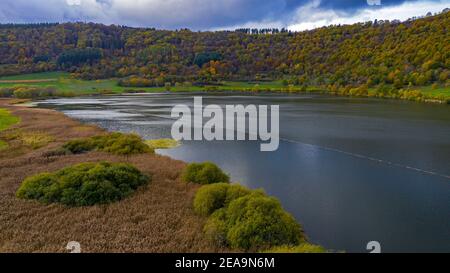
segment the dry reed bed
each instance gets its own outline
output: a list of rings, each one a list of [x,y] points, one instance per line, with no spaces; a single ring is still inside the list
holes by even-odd
[[[202,231],[204,219],[195,215],[192,208],[192,202],[197,186],[180,182],[179,175],[185,163],[161,156],[148,154],[133,156],[126,158],[103,153],[92,153],[54,157],[45,157],[44,153],[58,147],[70,139],[95,135],[104,132],[97,127],[84,125],[52,110],[22,107],[17,105],[10,105],[10,100],[0,100],[0,107],[10,109],[14,115],[20,116],[21,122],[12,129],[46,132],[56,139],[47,146],[36,150],[25,147],[19,143],[12,141],[9,148],[0,153],[0,252],[68,252],[65,248],[69,241],[79,241],[83,252],[206,252],[223,251],[212,246],[203,238]],[[15,193],[24,178],[39,172],[52,171],[74,164],[84,162],[96,162],[101,161],[128,162],[133,164],[146,174],[152,174],[153,178],[149,185],[139,190],[129,198],[114,204],[79,208],[69,208],[59,205],[44,205],[37,202],[17,199]]]

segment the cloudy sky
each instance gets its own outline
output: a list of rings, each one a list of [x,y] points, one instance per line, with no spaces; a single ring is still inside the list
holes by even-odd
[[[195,30],[206,30],[233,29],[241,27],[287,27],[293,30],[303,30],[333,24],[346,24],[377,19],[396,19],[405,20],[413,16],[424,15],[428,12],[438,12],[450,6],[450,0],[1,0],[0,9],[0,23],[26,23],[49,22],[85,21],[141,27],[152,27],[168,29],[187,28]]]

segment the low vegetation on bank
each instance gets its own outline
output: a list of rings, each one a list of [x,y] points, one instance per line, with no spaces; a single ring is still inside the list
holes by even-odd
[[[52,97],[71,97],[75,96],[75,92],[66,92],[58,90],[56,87],[50,86],[41,86],[43,87],[36,86],[18,85],[14,85],[9,87],[0,88],[0,97],[8,98],[27,99],[47,98]]]
[[[43,173],[32,176],[25,179],[16,194],[18,198],[37,200],[44,203],[60,203],[69,206],[89,206],[97,204],[106,204],[120,200],[130,195],[139,187],[146,184],[149,178],[141,173],[141,172],[130,164],[101,162],[103,163],[84,163],[69,167],[53,173]]]
[[[236,249],[240,249],[254,251],[280,245],[296,245],[303,241],[304,237],[300,226],[292,216],[283,210],[278,200],[267,196],[262,191],[253,191],[241,196],[227,196],[226,201],[222,203],[220,208],[216,209],[209,217],[204,228],[205,235],[215,244],[221,246],[227,246]]]
[[[15,124],[19,122],[20,120],[21,119],[16,116],[12,115],[7,109],[0,108],[0,131],[2,131]]]
[[[135,154],[152,153],[153,149],[146,144],[141,137],[135,134],[125,134],[116,132],[103,135],[95,136],[89,138],[79,139],[72,140],[63,145],[62,149],[74,154],[78,154],[91,151],[99,151],[106,152],[118,155],[123,155],[127,156]]]
[[[16,195],[20,198],[27,199],[35,199],[44,203],[50,203],[57,202],[69,206],[88,206],[96,204],[105,204],[120,200],[129,195],[140,186],[146,183],[149,179],[138,171],[134,166],[127,164],[116,164],[104,162],[100,163],[84,163],[69,167],[63,169],[54,173],[43,173],[32,176],[24,180]],[[142,138],[134,134],[124,134],[116,132],[80,139],[72,140],[64,144],[61,148],[45,152],[43,155],[47,157],[64,155],[77,154],[92,151],[98,151],[107,152],[116,155],[127,156],[146,153],[153,152],[151,148],[143,142]],[[38,145],[44,141],[40,141],[36,133],[33,138],[27,135],[22,136],[23,140],[28,140],[33,145]]]
[[[173,139],[155,139],[151,140],[146,140],[145,142],[150,148],[155,149],[169,149],[174,148],[180,145],[180,142]]]
[[[406,87],[391,85],[386,85],[382,84],[377,86],[371,87],[367,85],[362,85],[357,87],[349,86],[340,86],[338,84],[326,86],[327,94],[351,97],[369,97],[407,100],[419,102],[437,102],[450,104],[450,87],[443,87],[438,85],[434,85],[429,88],[425,87],[418,88],[411,86]]]
[[[45,146],[53,141],[54,141],[54,137],[42,131],[26,131],[18,129],[16,130],[12,130],[2,135],[1,138],[6,141],[18,141],[23,145],[29,147],[34,150]]]
[[[296,246],[287,246],[289,245],[273,247],[267,250],[263,251],[263,253],[326,253],[327,251],[326,249],[321,246],[309,244],[310,243],[303,243]]]
[[[6,129],[20,121],[20,118],[17,117],[13,115],[6,109],[0,108],[0,131],[6,130]],[[8,145],[4,140],[0,140],[0,150],[1,150],[5,149]]]
[[[184,91],[189,92],[232,91],[256,93],[265,92],[300,93],[315,93],[354,97],[370,97],[408,100],[422,102],[431,102],[450,103],[450,86],[445,83],[436,83],[432,85],[416,86],[412,84],[402,85],[393,83],[383,84],[370,83],[355,85],[343,85],[338,83],[325,85],[312,85],[300,84],[296,79],[290,78],[274,81],[226,81],[210,82],[206,81],[198,82],[183,81],[174,83],[169,82],[149,87],[143,84],[137,84],[126,86],[120,79],[86,80],[73,79],[68,73],[58,72],[50,72],[0,78],[0,97],[27,99],[35,99],[57,97],[71,97],[81,95],[102,95],[126,93],[165,92],[179,92]],[[134,77],[134,82],[140,82],[141,79]]]
[[[194,209],[197,214],[208,218],[204,228],[204,233],[210,242],[219,247],[226,247],[238,250],[249,251],[264,251],[275,252],[279,251],[302,252],[325,252],[323,248],[307,243],[300,224],[298,224],[294,217],[285,211],[278,200],[268,196],[261,190],[251,190],[241,185],[231,184],[224,180],[223,172],[215,164],[208,163],[194,163],[187,166],[184,173],[184,179],[190,182],[201,184],[206,184],[197,191],[193,204]],[[198,174],[202,174],[206,171],[215,175],[206,175],[207,179],[196,179]]]

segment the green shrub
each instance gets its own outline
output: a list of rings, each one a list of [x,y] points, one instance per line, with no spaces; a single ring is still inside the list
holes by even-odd
[[[253,194],[259,194],[264,195],[264,192],[259,190],[253,190],[253,191],[245,187],[238,184],[233,184],[228,187],[226,195],[226,198],[223,204],[223,208],[227,206],[234,200],[252,193]]]
[[[127,155],[144,153],[153,151],[149,146],[145,144],[140,136],[133,134],[124,134],[116,132],[104,135],[96,136],[89,138],[72,140],[63,145],[63,147],[72,153],[77,154],[94,150],[107,152],[119,155]]]
[[[84,163],[65,168],[54,173],[44,173],[29,177],[25,179],[16,194],[18,198],[29,199],[34,199],[44,203],[58,202],[68,206],[90,206],[96,204],[105,204],[118,201],[128,196],[132,193],[139,187],[147,183],[149,178],[141,173],[138,169],[129,164],[101,162],[103,163]]]
[[[187,166],[184,171],[182,175],[182,179],[186,182],[190,182],[200,184],[226,183],[230,182],[229,181],[229,176],[224,173],[221,169],[214,164],[210,162],[206,162],[202,163],[192,163]]]
[[[90,151],[94,149],[96,149],[95,148],[91,140],[89,139],[74,139],[76,140],[72,140],[63,145],[63,148],[74,154],[78,154]]]
[[[263,249],[275,246],[288,245],[297,245],[304,240],[301,227],[292,216],[282,209],[280,202],[274,198],[269,197],[258,191],[253,192],[233,200],[228,205],[217,210],[210,216],[204,228],[204,232],[208,238],[218,245],[227,246],[238,249],[251,250]]]
[[[204,229],[205,237],[216,245],[219,246],[228,246],[229,243],[227,239],[227,235],[229,228],[227,225],[227,213],[226,208],[222,208],[217,210],[210,216],[205,224]]]
[[[227,225],[229,228],[227,235],[227,239],[231,247],[243,249],[253,249],[286,244],[298,244],[302,238],[302,232],[300,226],[292,216],[283,210],[278,200],[270,197],[258,195],[247,195],[231,202],[227,209]]]
[[[214,243],[220,246],[228,246],[236,249],[251,250],[266,249],[274,246],[291,245],[299,245],[299,243],[306,243],[303,237],[301,227],[291,215],[284,210],[277,199],[269,197],[261,190],[251,190],[238,184],[216,183],[217,184],[205,185],[199,189],[194,199],[194,209],[197,214],[209,217],[204,227],[205,236]],[[194,169],[199,168],[198,165],[194,165]]]
[[[106,146],[104,146],[102,150],[108,152],[119,155],[126,155],[146,153],[152,150],[145,144],[140,136],[133,134],[127,134],[113,133],[117,136],[110,140],[107,136],[104,139],[104,143],[109,144]]]
[[[213,184],[205,186],[199,189],[195,196],[194,203],[194,208],[195,212],[201,215],[205,216],[209,215],[214,212],[214,211],[223,207],[226,199],[227,193],[228,187],[229,189],[229,184],[223,183],[216,183],[218,184]]]
[[[207,185],[200,188],[196,194],[194,201],[194,209],[196,213],[200,215],[207,216],[211,214],[215,211],[228,205],[232,201],[238,198],[246,195],[251,193],[251,190],[242,186],[235,184],[231,185],[226,183],[217,183],[215,184]]]

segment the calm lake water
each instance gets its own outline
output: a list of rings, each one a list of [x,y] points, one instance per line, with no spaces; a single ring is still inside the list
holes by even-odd
[[[247,104],[280,105],[280,148],[275,152],[260,152],[260,143],[248,141],[217,142],[197,141],[188,141],[178,148],[157,152],[185,161],[213,161],[231,175],[232,180],[253,188],[263,188],[268,194],[278,197],[286,210],[293,214],[303,226],[311,241],[331,249],[353,252],[367,252],[366,246],[369,241],[379,241],[383,252],[450,252],[450,107],[446,105],[433,105],[396,101],[369,99],[355,99],[319,96],[266,94],[250,96],[238,93],[202,94],[204,104]],[[103,127],[111,131],[136,132],[147,139],[170,138],[170,129],[174,120],[169,117],[172,106],[182,103],[193,105],[193,93],[167,94],[142,94],[105,97],[88,97],[50,100],[40,103],[40,107],[47,107],[59,110],[74,118]]]

